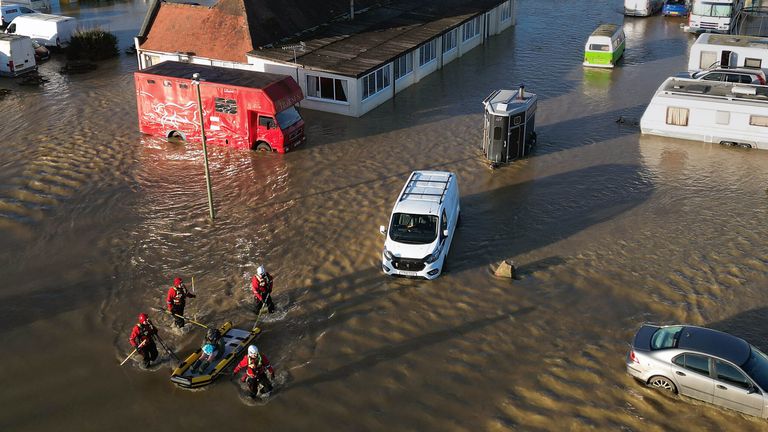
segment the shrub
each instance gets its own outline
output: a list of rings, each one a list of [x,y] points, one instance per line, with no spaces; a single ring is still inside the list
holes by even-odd
[[[72,37],[67,52],[68,58],[82,60],[101,60],[116,56],[118,55],[117,38],[114,34],[98,28],[88,30],[78,30]]]

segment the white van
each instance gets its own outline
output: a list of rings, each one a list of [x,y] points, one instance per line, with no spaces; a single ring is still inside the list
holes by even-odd
[[[16,17],[25,14],[38,13],[36,11],[24,6],[3,3],[0,7],[0,27],[5,27]]]
[[[68,45],[72,35],[76,32],[77,26],[77,22],[75,18],[71,17],[46,14],[29,14],[16,17],[6,29],[5,33],[10,33],[28,36],[36,40],[42,45],[54,47],[64,47]]]
[[[397,199],[391,215],[389,227],[381,226],[379,231],[386,236],[382,257],[382,270],[389,275],[398,275],[436,279],[440,274],[451,244],[460,215],[459,192],[456,174],[444,171],[413,171]]]
[[[665,0],[624,0],[624,15],[631,16],[650,16],[661,10]]]
[[[51,9],[51,0],[0,0],[0,5],[20,5],[32,9],[36,11],[44,11],[49,12]]]
[[[0,75],[14,77],[37,69],[35,57],[35,53],[32,41],[29,37],[16,35],[0,34]]]

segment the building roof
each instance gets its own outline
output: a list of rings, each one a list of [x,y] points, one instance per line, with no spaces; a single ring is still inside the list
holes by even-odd
[[[697,351],[716,356],[732,362],[740,366],[746,362],[751,352],[751,347],[747,342],[740,338],[719,331],[701,327],[691,326],[685,326],[678,341],[678,349]]]
[[[249,52],[250,56],[294,65],[294,50],[282,48],[304,42],[305,48],[296,52],[295,62],[305,69],[321,71],[353,77],[359,77],[444,33],[482,13],[504,2],[504,0],[393,0],[382,6],[374,7],[355,15],[354,20],[337,20]]]
[[[218,67],[170,61],[166,61],[144,69],[138,73],[161,76],[187,79],[191,80],[194,73],[199,73],[202,80],[208,82],[242,87],[262,89],[291,77],[284,75],[229,68]]]

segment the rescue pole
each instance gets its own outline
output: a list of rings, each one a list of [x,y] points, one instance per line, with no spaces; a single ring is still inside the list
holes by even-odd
[[[267,305],[267,301],[270,297],[271,296],[271,292],[267,294],[267,295],[262,302],[262,305],[257,316],[257,318],[252,329],[252,331],[256,329],[261,316],[264,309]]]
[[[160,344],[169,354],[175,358],[177,362],[180,362],[180,360],[176,354],[171,350],[168,347],[164,342],[160,336],[156,332],[155,336]]]
[[[208,160],[206,138],[204,126],[204,121],[201,97],[200,84],[200,78],[199,73],[194,73],[192,77],[192,83],[196,86],[196,90],[198,105],[198,112],[200,123],[202,141],[202,145],[204,156],[205,177],[206,181],[208,200],[210,218],[214,221],[215,217],[213,203],[212,191]]]
[[[124,365],[130,358],[138,352],[138,349],[144,345],[146,341],[144,341],[129,354],[120,364],[120,366]]]
[[[181,315],[175,314],[167,310],[157,307],[153,307],[155,310],[166,313],[175,317],[183,319],[191,323],[207,329],[211,327],[191,319],[185,316]]]

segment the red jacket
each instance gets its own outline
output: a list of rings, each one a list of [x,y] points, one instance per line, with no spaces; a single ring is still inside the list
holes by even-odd
[[[129,340],[132,346],[137,347],[144,341],[148,341],[146,345],[152,343],[151,336],[157,334],[157,329],[150,323],[148,324],[137,324],[134,326]]]
[[[261,354],[260,353],[257,359],[252,359],[246,354],[235,368],[234,373],[238,373],[243,368],[247,368],[246,372],[248,377],[253,378],[266,371],[270,371],[270,374],[274,374],[274,371],[265,355]]]
[[[258,300],[263,301],[270,292],[271,294],[273,283],[273,279],[271,275],[266,271],[264,278],[260,280],[257,276],[252,276],[252,290],[254,295]]]
[[[174,305],[179,305],[184,306],[187,298],[194,298],[196,295],[189,293],[183,285],[177,288],[173,286],[169,288],[166,299],[166,302],[168,306],[168,310],[170,311]]]

